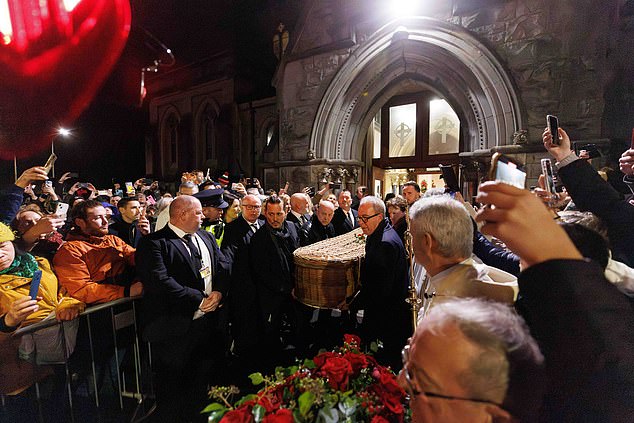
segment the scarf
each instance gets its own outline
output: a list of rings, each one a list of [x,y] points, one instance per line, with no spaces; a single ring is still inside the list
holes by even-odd
[[[38,269],[38,264],[34,257],[30,254],[26,253],[22,255],[16,255],[13,261],[9,267],[1,271],[0,270],[0,275],[8,274],[28,278],[32,278],[34,274]]]

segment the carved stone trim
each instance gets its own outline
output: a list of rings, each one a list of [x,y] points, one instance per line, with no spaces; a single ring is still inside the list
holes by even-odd
[[[429,81],[430,85],[436,86],[444,84],[448,95],[463,99],[460,103],[462,113],[469,115],[467,119],[476,123],[477,128],[471,128],[469,149],[473,150],[511,143],[513,133],[522,126],[519,101],[510,77],[496,56],[483,44],[464,28],[431,18],[418,17],[394,21],[380,29],[355,51],[351,55],[334,77],[321,100],[312,128],[309,148],[314,150],[317,158],[326,157],[333,159],[356,159],[361,149],[358,144],[364,142],[363,136],[367,128],[360,127],[369,106],[368,101],[380,95],[390,81],[405,75],[411,75],[414,79],[429,80],[431,74],[436,74],[437,81]],[[438,68],[444,68],[444,75],[439,73]],[[403,25],[408,29],[404,34]]]

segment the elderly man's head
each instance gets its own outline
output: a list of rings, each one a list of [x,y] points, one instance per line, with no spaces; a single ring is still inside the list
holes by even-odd
[[[338,200],[338,204],[341,209],[347,213],[350,209],[352,204],[352,199],[350,191],[344,190],[339,193]]]
[[[413,238],[413,247],[416,261],[424,266],[429,274],[433,276],[448,266],[459,263],[471,256],[473,248],[473,225],[469,214],[461,203],[446,195],[421,199],[413,204],[410,209],[411,230]]]
[[[323,226],[327,226],[332,220],[334,213],[335,207],[333,203],[327,200],[321,200],[316,214],[319,221]]]
[[[310,198],[306,194],[302,193],[293,193],[290,199],[291,210],[297,213],[302,214],[306,214],[310,212],[311,205]]]
[[[186,195],[193,195],[199,192],[199,190],[198,186],[194,183],[190,181],[184,181],[186,182],[182,182],[177,193],[177,196]]]
[[[359,225],[365,235],[370,235],[375,232],[376,229],[383,220],[386,212],[384,203],[380,198],[373,196],[366,196],[361,200],[358,211]]]
[[[451,299],[435,306],[425,318],[421,320],[409,345],[405,347],[403,355],[403,369],[399,377],[399,382],[409,395],[413,422],[485,422],[489,421],[510,422],[512,416],[523,421],[531,421],[535,416],[541,397],[540,387],[543,357],[522,318],[506,305],[472,298],[468,299]]]

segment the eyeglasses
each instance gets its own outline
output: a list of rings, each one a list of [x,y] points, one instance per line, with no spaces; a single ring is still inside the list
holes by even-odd
[[[420,391],[413,385],[413,378],[408,367],[410,345],[406,345],[402,351],[402,359],[403,367],[402,371],[404,374],[406,382],[406,392],[408,396],[408,400],[420,395],[424,395],[428,397],[450,400],[456,400],[490,404],[496,405],[502,407],[500,404],[487,400],[452,396],[435,393],[424,391]]]
[[[382,213],[376,213],[370,216],[363,216],[359,215],[358,218],[366,224],[371,219],[381,214]]]
[[[242,207],[246,208],[248,210],[256,210],[261,209],[261,205],[242,205]]]

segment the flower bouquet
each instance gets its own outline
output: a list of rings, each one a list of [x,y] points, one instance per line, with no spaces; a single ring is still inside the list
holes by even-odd
[[[344,346],[332,352],[319,353],[313,360],[306,360],[300,364],[286,368],[278,367],[273,376],[265,377],[258,373],[251,374],[250,378],[254,385],[265,385],[255,394],[247,395],[231,406],[230,398],[239,392],[236,387],[213,387],[210,391],[210,396],[220,401],[210,404],[201,413],[209,413],[209,422],[232,423],[321,422],[325,423],[346,422],[369,422],[373,423],[406,422],[410,421],[409,411],[405,407],[405,393],[396,381],[396,377],[390,369],[378,364],[371,355],[360,352],[360,339],[353,335],[344,335]]]

